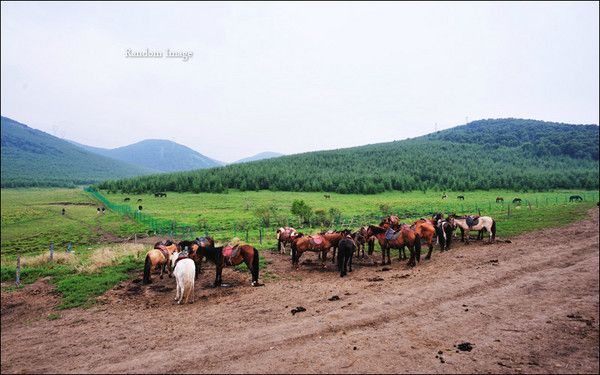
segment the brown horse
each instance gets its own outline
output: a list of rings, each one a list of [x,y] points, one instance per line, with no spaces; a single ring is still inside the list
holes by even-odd
[[[325,260],[326,262],[327,253],[331,247],[331,243],[324,237],[320,235],[306,236],[301,233],[299,233],[296,239],[292,242],[291,246],[292,252],[292,266],[299,270],[299,259],[302,254],[306,251],[319,252],[322,254],[322,267],[326,269]]]
[[[258,283],[259,273],[259,253],[257,249],[250,245],[244,244],[240,244],[242,245],[214,247],[198,247],[197,254],[200,257],[206,257],[207,260],[215,264],[216,268],[216,276],[212,287],[217,287],[222,285],[222,271],[225,266],[235,266],[244,262],[252,275],[252,280],[251,284],[253,287],[262,285]]]
[[[167,269],[168,276],[171,277],[171,273],[169,265],[169,256],[177,249],[177,245],[169,240],[161,241],[154,244],[154,248],[147,253],[145,260],[143,278],[143,284],[147,284],[151,283],[151,272],[160,267],[160,278],[163,279],[163,274]]]
[[[356,256],[358,257],[362,248],[362,253],[361,257],[364,258],[365,256],[365,244],[369,245],[368,246],[368,255],[372,255],[374,248],[374,244],[375,236],[368,236],[368,226],[363,226],[356,232],[352,234],[352,238],[354,239],[356,244],[357,252]]]
[[[277,247],[278,252],[285,254],[285,250],[286,244],[291,244],[296,237],[297,237],[298,233],[294,228],[290,227],[282,227],[277,230],[277,238],[278,242]]]
[[[341,231],[336,231],[332,230],[320,233],[325,239],[329,241],[330,244],[333,249],[332,258],[332,263],[336,263],[336,255],[339,241],[343,239],[343,238],[351,233],[351,230],[345,229]]]
[[[382,250],[382,264],[387,264],[391,264],[390,249],[394,248],[399,250],[399,260],[401,260],[400,253],[404,251],[404,247],[408,247],[410,252],[410,259],[408,263],[409,266],[415,266],[417,261],[420,261],[420,252],[421,248],[420,241],[420,236],[407,225],[400,225],[400,230],[393,235],[390,239],[386,238],[387,229],[380,226],[369,225],[369,234],[374,235],[377,239]],[[387,253],[387,263],[385,260]]]
[[[414,224],[411,228],[427,243],[429,250],[427,256],[424,258],[428,260],[431,258],[433,247],[433,240],[436,233],[436,228],[431,222],[431,220],[423,219],[418,219]]]

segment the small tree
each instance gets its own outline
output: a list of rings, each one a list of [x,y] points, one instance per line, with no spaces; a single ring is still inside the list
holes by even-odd
[[[330,217],[333,222],[340,222],[341,216],[341,211],[338,209],[333,207],[329,209],[329,213]]]
[[[271,224],[270,223],[272,212],[272,210],[268,207],[259,207],[254,210],[255,217],[256,216],[257,217],[262,225],[267,227]]]
[[[302,223],[306,223],[309,222],[310,217],[312,213],[312,208],[308,205],[302,200],[294,200],[294,201],[291,208],[291,213],[296,216],[300,219]]]

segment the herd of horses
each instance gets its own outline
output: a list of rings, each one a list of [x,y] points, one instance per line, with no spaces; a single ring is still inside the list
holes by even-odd
[[[354,255],[365,257],[365,246],[369,256],[373,254],[375,241],[379,242],[382,252],[382,265],[391,264],[390,249],[399,249],[399,261],[407,259],[405,248],[409,250],[408,266],[414,267],[420,261],[422,244],[428,245],[428,252],[425,258],[430,260],[435,242],[439,244],[441,252],[449,250],[455,230],[460,229],[462,241],[469,242],[469,232],[478,231],[478,237],[483,238],[483,232],[489,232],[489,242],[495,241],[496,223],[490,216],[466,216],[460,217],[450,213],[445,219],[443,214],[437,213],[430,219],[418,219],[412,225],[401,223],[397,216],[391,215],[385,218],[377,225],[366,225],[353,232],[348,229],[336,231],[332,230],[310,235],[306,235],[290,227],[282,227],[277,230],[277,251],[285,254],[288,244],[290,248],[292,267],[298,269],[300,257],[307,251],[319,253],[322,268],[326,268],[327,254],[332,251],[332,262],[336,262],[341,277],[352,271],[352,259]],[[204,259],[214,264],[216,269],[213,287],[222,286],[222,271],[225,267],[239,265],[244,262],[252,276],[251,286],[260,286],[259,279],[259,251],[254,247],[247,244],[216,246],[213,238],[206,236],[190,241],[185,240],[177,243],[170,240],[156,242],[145,258],[143,276],[143,284],[151,283],[151,274],[159,271],[161,280],[165,272],[169,277],[176,276],[176,300],[178,304],[194,301],[194,284],[200,273]]]
[[[420,261],[421,249],[422,244],[427,244],[428,252],[425,258],[430,260],[435,242],[440,245],[440,251],[447,251],[450,247],[454,231],[459,228],[461,232],[461,241],[469,242],[469,231],[478,231],[478,238],[483,236],[483,232],[489,232],[489,242],[495,241],[496,223],[490,216],[467,216],[461,217],[451,214],[445,219],[442,213],[437,213],[430,219],[418,219],[412,225],[401,223],[397,216],[391,215],[385,218],[377,225],[366,225],[354,232],[347,229],[339,231],[328,231],[310,235],[306,235],[290,227],[282,227],[277,230],[277,250],[284,253],[288,244],[290,248],[292,266],[298,269],[300,256],[307,251],[320,253],[322,267],[326,267],[327,253],[332,250],[332,262],[335,262],[337,253],[337,264],[341,276],[345,276],[347,272],[351,272],[353,254],[365,256],[365,244],[368,248],[368,255],[372,255],[375,241],[378,241],[382,251],[382,264],[391,264],[390,249],[399,249],[399,260],[407,259],[405,249],[408,248],[410,255],[408,266],[414,266]]]

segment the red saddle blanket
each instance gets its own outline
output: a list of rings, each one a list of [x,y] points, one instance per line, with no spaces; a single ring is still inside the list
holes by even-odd
[[[323,238],[320,236],[311,236],[310,241],[313,245],[319,245],[323,242]]]
[[[223,256],[229,258],[236,257],[239,253],[239,247],[237,246],[233,247],[233,246],[228,245],[224,247],[222,251]]]

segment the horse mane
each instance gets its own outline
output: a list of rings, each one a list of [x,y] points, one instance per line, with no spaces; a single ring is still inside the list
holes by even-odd
[[[188,247],[188,250],[191,250],[191,246],[196,242],[192,241],[184,240],[185,241],[180,241],[177,245],[178,250],[181,251],[186,247]]]

